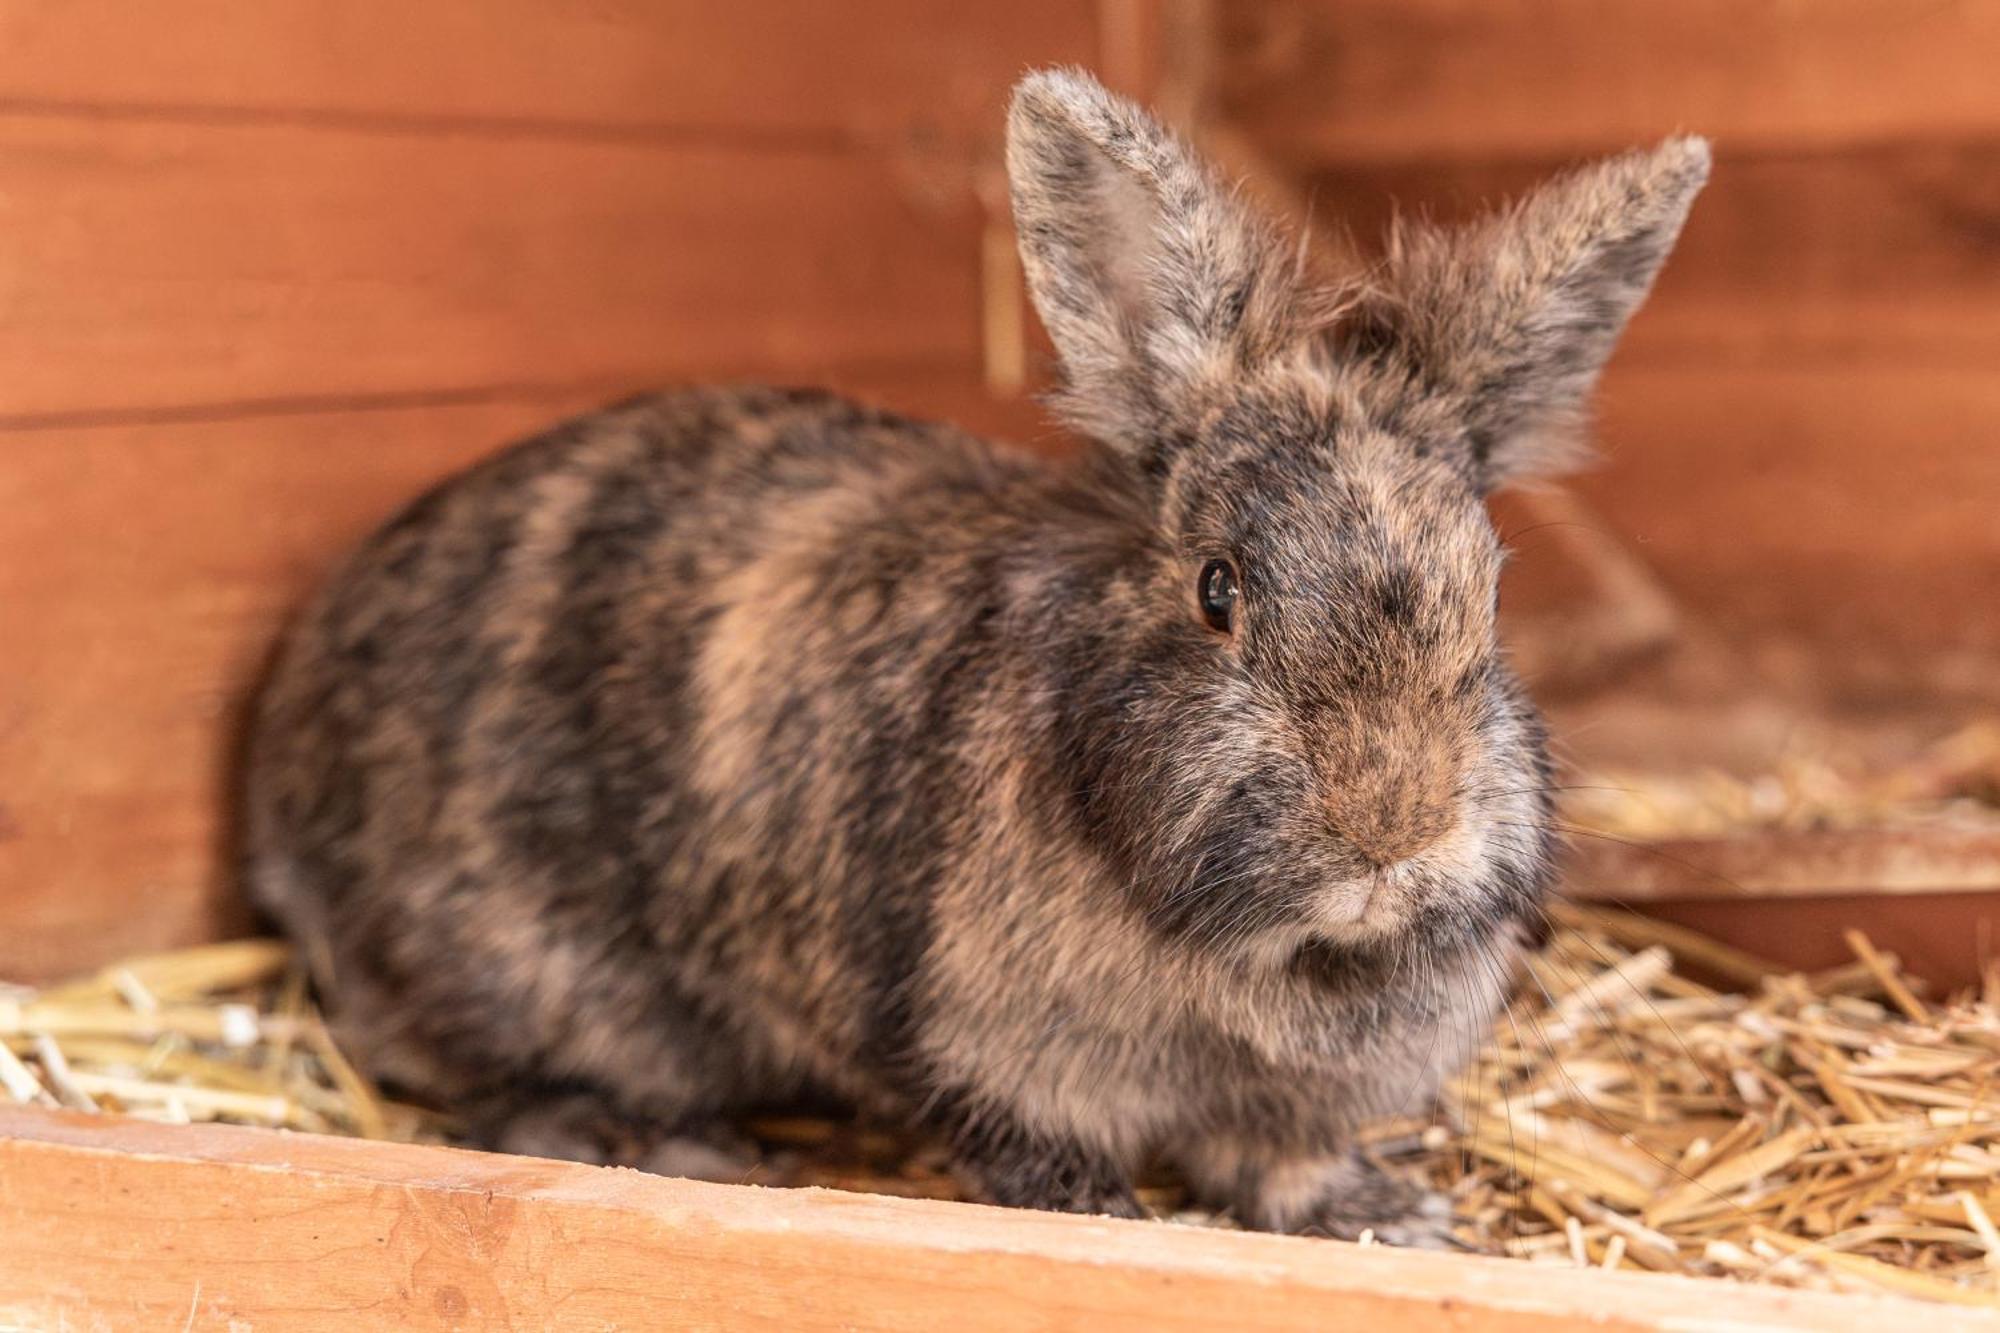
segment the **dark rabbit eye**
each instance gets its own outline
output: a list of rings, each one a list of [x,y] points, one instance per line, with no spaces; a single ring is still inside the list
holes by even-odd
[[[1198,581],[1198,598],[1204,618],[1211,627],[1227,634],[1232,629],[1233,613],[1239,594],[1237,574],[1234,567],[1228,560],[1211,560],[1202,568]]]

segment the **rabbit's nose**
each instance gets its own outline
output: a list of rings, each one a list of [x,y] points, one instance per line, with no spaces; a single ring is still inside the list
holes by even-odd
[[[1375,868],[1384,869],[1411,860],[1441,840],[1444,832],[1442,821],[1432,822],[1395,821],[1386,827],[1359,833],[1353,830],[1343,831],[1350,844]]]
[[[1344,792],[1328,803],[1335,830],[1375,868],[1385,868],[1411,860],[1446,837],[1455,821],[1447,783],[1391,779],[1384,784],[1370,784],[1372,790]]]

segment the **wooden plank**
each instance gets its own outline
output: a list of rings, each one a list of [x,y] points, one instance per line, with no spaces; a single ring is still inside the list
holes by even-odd
[[[2000,652],[2000,618],[1992,601],[2000,571],[2000,451],[1992,447],[2000,410],[2000,383],[1985,371],[1867,366],[1829,370],[1613,366],[1599,397],[1605,461],[1578,481],[1618,534],[1637,543],[1682,602],[1741,643],[1789,635],[1840,649],[1796,666],[1859,681],[1873,671],[1880,686],[1909,698],[1925,671],[1951,651],[1978,653],[1989,665]]]
[[[435,478],[608,395],[608,389],[449,406],[0,434],[0,897],[0,979],[48,978],[131,952],[194,943],[243,925],[228,880],[223,818],[235,717],[283,615],[344,549]],[[1049,443],[1031,403],[991,401],[963,377],[917,371],[841,378],[844,388],[905,408]]]
[[[647,133],[748,135],[903,143],[923,135],[997,143],[1007,87],[1028,65],[1094,61],[1099,47],[1099,7],[1088,0],[1023,0],[1003,6],[940,6],[924,0],[871,0],[834,6],[760,0],[718,6],[701,0],[600,0],[588,5],[558,5],[529,0],[443,0],[414,6],[398,0],[185,0],[170,7],[84,0],[52,6],[29,0],[0,0],[0,101],[160,113],[207,112],[462,121],[477,126]]]
[[[171,1127],[9,1107],[0,1111],[0,1315],[31,1327],[348,1328],[664,1327],[829,1329],[1210,1328],[1381,1328],[1533,1333],[1713,1328],[1850,1330],[1991,1328],[1985,1313],[1870,1296],[1837,1296],[1666,1276],[1562,1270],[1522,1262],[916,1200],[706,1184],[537,1160],[211,1126]]]
[[[620,382],[777,369],[816,378],[835,366],[878,363],[978,364],[978,212],[961,173],[930,177],[868,152],[563,141],[544,138],[264,125],[184,125],[21,114],[0,115],[0,226],[7,253],[0,298],[0,426],[196,405],[393,395],[498,385]]]
[[[1855,956],[1843,937],[1847,930],[1861,928],[1875,945],[1897,955],[1907,974],[1929,983],[1928,996],[1942,997],[1964,988],[1978,988],[1991,954],[1990,943],[2000,931],[2000,889],[1979,892],[1837,893],[1787,895],[1777,901],[1761,896],[1632,897],[1632,904],[1647,914],[1800,971],[1815,971],[1851,963]],[[1617,901],[1616,894],[1595,895],[1602,901]]]
[[[346,545],[437,476],[582,402],[509,401],[459,407],[14,435],[0,443],[0,602],[8,628],[0,671],[0,882],[7,929],[0,932],[0,976],[47,977],[108,954],[195,942],[241,924],[217,865],[233,717],[285,609]]]
[[[1296,162],[1573,155],[1650,140],[1684,128],[1707,132],[1733,150],[1838,146],[1919,138],[1976,138],[2000,131],[2000,100],[1992,92],[2000,47],[2000,6],[1985,2],[1913,5],[1904,0],[1676,0],[1281,0],[1268,4],[1219,7],[1218,111],[1281,159]]]
[[[1762,900],[1848,895],[1975,894],[1987,896],[1989,908],[2000,907],[2000,830],[1929,825],[1894,829],[1748,831],[1732,836],[1682,837],[1643,841],[1578,836],[1568,853],[1566,880],[1571,891],[1582,897],[1625,903],[1699,899]]]
[[[1986,368],[2000,364],[2000,266],[1994,262],[1994,237],[2000,234],[2000,139],[1972,144],[1907,144],[1811,154],[1745,155],[1723,142],[1714,172],[1655,291],[1620,350],[1620,363],[1847,364],[1863,361]],[[1565,165],[1563,158],[1529,156],[1470,163],[1335,164],[1315,171],[1305,182],[1318,214],[1351,225],[1363,255],[1377,253],[1393,212],[1457,220],[1530,189]]]

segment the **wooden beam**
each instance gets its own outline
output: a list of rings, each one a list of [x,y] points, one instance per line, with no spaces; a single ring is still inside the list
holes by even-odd
[[[1916,138],[1981,138],[2000,128],[2000,101],[1992,93],[2000,8],[1986,3],[1913,5],[1904,0],[1675,0],[1272,0],[1261,4],[1219,6],[1221,110],[1279,156],[1297,161],[1432,159],[1478,160],[1521,155],[1571,155],[1620,148],[1684,129],[1703,130],[1734,151],[1843,146]]]
[[[864,151],[607,142],[271,124],[168,124],[0,112],[0,172],[9,181],[5,217],[8,263],[0,316],[0,428],[131,418],[150,409],[281,407],[353,397],[388,399],[507,386],[725,376],[774,370],[814,380],[839,367],[913,361],[978,366],[978,216],[962,166],[919,169]]]
[[[1663,838],[1641,842],[1583,837],[1569,851],[1569,881],[1581,896],[1636,903],[1663,900],[1716,899],[1761,901],[1835,894],[1883,896],[1948,893],[2000,894],[2000,833],[1988,828],[1920,824],[1897,829],[1748,831],[1728,836]]]
[[[1632,894],[1627,901],[1651,918],[1684,928],[1701,937],[1752,952],[1786,969],[1813,972],[1851,964],[1856,956],[1844,938],[1846,931],[1860,928],[1879,949],[1895,954],[1905,975],[1928,983],[1927,995],[1938,999],[1981,984],[1991,954],[1988,944],[2000,929],[2000,887],[1983,891],[1823,893],[1762,896],[1674,898]],[[1698,959],[1692,965],[1695,974],[1703,973]],[[1731,985],[1731,978],[1718,976],[1716,982]]]
[[[415,6],[396,0],[182,0],[170,7],[80,0],[53,7],[30,0],[0,0],[0,100],[52,109],[98,109],[109,113],[315,119],[483,131],[589,134],[626,138],[699,136],[902,144],[918,135],[997,144],[1008,86],[1022,69],[1039,63],[1090,63],[1100,52],[1099,6],[1091,0],[1013,0],[1005,5],[938,5],[929,0],[854,0],[838,5],[801,5],[788,0],[595,0],[587,5],[548,4],[543,0],[438,0]]]
[[[1630,1333],[1634,1330],[1923,1328],[1932,1333],[1992,1327],[1980,1312],[1680,1278],[1551,1268],[1516,1261],[828,1192],[711,1185],[538,1160],[212,1126],[173,1127],[24,1109],[0,1109],[0,1324],[223,1329],[662,1327],[829,1329],[1209,1328],[1463,1330],[1499,1333]]]

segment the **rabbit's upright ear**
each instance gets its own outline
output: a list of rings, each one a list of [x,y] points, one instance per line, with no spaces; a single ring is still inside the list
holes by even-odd
[[[1575,458],[1582,408],[1620,333],[1649,290],[1710,170],[1707,141],[1683,136],[1651,150],[1614,158],[1556,180],[1508,209],[1464,229],[1406,226],[1395,232],[1377,291],[1350,312],[1340,338],[1351,356],[1382,369],[1404,419],[1433,438],[1447,433],[1469,452],[1471,473],[1483,488],[1558,470]]]
[[[1077,428],[1143,459],[1195,425],[1204,406],[1238,374],[1297,341],[1328,315],[1299,278],[1299,254],[1273,226],[1251,212],[1176,138],[1140,109],[1077,71],[1051,70],[1031,74],[1015,90],[1008,123],[1007,160],[1018,240],[1032,297],[1061,357],[1066,380],[1057,405]]]

